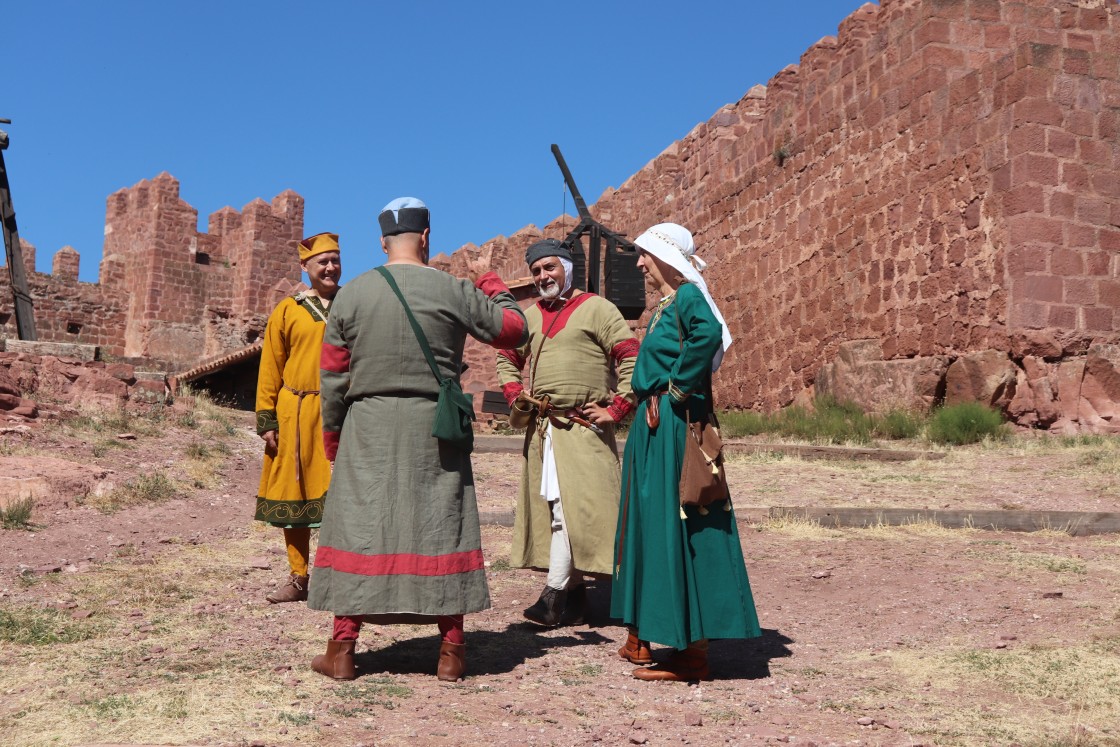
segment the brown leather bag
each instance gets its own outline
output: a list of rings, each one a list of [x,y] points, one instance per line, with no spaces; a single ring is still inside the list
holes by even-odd
[[[706,382],[707,412],[700,420],[692,421],[686,404],[686,432],[682,468],[679,484],[680,506],[695,506],[704,507],[713,502],[730,498],[722,456],[723,444],[714,413],[710,376]],[[677,319],[679,346],[683,353],[683,337],[678,312]]]
[[[729,498],[729,493],[722,455],[723,445],[714,416],[710,414],[701,420],[687,422],[683,462],[679,485],[679,497],[682,506],[706,506],[713,502]]]

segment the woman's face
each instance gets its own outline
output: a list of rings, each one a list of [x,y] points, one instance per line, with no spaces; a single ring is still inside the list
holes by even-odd
[[[671,282],[679,277],[678,272],[645,250],[641,250],[637,264],[645,277],[647,285],[655,289],[667,293],[675,287]]]

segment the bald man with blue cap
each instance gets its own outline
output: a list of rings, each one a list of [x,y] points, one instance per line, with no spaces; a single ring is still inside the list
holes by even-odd
[[[334,679],[355,678],[354,649],[362,623],[437,623],[442,637],[436,674],[440,680],[455,681],[465,676],[464,615],[490,608],[471,464],[468,451],[432,435],[442,381],[459,381],[467,335],[499,349],[522,344],[526,336],[526,319],[501,278],[472,262],[469,281],[428,266],[431,212],[420,199],[405,196],[391,201],[378,215],[386,264],[351,281],[337,294],[325,332],[321,363],[323,442],[333,466],[329,508],[324,514],[308,603],[311,608],[334,613],[334,629],[326,654],[314,657],[312,669]],[[420,341],[421,335],[429,350],[431,363]]]

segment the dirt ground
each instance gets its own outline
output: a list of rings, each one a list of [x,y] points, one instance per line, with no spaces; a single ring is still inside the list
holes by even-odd
[[[248,414],[187,401],[159,418],[73,418],[0,435],[0,487],[17,482],[36,497],[30,529],[0,529],[0,743],[7,745],[157,744],[164,745],[672,745],[1120,745],[1120,536],[1073,537],[1056,530],[1028,533],[952,530],[931,524],[839,530],[791,520],[740,521],[740,533],[764,634],[760,639],[711,643],[712,681],[698,684],[640,683],[614,652],[626,633],[606,616],[610,588],[594,586],[591,623],[546,631],[524,622],[520,613],[541,591],[542,575],[508,568],[510,529],[493,524],[483,528],[493,608],[467,618],[468,676],[462,683],[442,684],[433,677],[439,638],[433,626],[366,626],[359,644],[359,679],[347,684],[327,680],[308,667],[329,638],[329,617],[298,604],[270,606],[263,597],[286,573],[279,531],[251,521],[261,448]],[[760,516],[767,506],[855,506],[1120,511],[1120,446],[1114,441],[1016,438],[1008,444],[952,449],[942,459],[887,463],[750,456],[734,459],[729,475],[742,515]],[[480,510],[511,512],[519,471],[517,454],[480,454],[474,459]]]

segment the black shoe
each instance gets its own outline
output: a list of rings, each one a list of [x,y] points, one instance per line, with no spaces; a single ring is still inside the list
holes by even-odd
[[[543,626],[554,627],[560,624],[567,596],[567,591],[555,589],[546,585],[537,602],[523,611],[523,616],[528,620]]]
[[[584,623],[587,604],[586,586],[583,584],[567,589],[567,598],[559,624],[563,626],[580,625]]]

